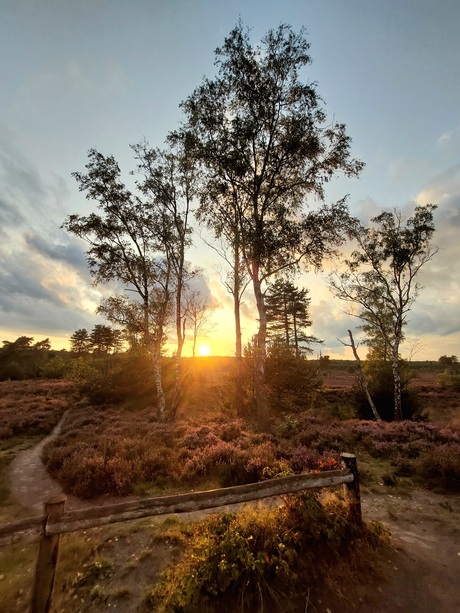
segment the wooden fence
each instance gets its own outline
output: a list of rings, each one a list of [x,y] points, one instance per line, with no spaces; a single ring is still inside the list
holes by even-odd
[[[21,542],[40,542],[36,568],[31,607],[32,613],[50,613],[59,548],[60,534],[77,531],[114,523],[170,514],[197,511],[262,499],[268,497],[297,492],[305,489],[329,487],[343,484],[350,506],[350,515],[357,524],[362,522],[359,481],[356,458],[353,454],[343,453],[341,457],[344,465],[342,469],[315,474],[310,473],[279,478],[257,483],[214,490],[124,502],[108,506],[88,508],[74,511],[65,511],[66,498],[64,495],[46,502],[43,515],[0,526],[0,545]]]

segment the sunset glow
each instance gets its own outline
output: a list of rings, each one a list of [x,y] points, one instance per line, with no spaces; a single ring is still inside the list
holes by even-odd
[[[198,349],[198,355],[202,357],[210,356],[211,354],[211,348],[209,345],[203,344],[204,345],[200,345]]]

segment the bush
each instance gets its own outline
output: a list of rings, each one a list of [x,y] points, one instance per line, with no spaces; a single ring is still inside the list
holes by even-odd
[[[439,487],[446,490],[455,491],[460,491],[460,443],[446,443],[421,453],[416,463],[416,467],[421,477],[428,480],[433,487]]]
[[[446,369],[441,373],[437,376],[436,381],[437,385],[443,389],[449,389],[460,390],[460,373],[454,370],[450,369]]]
[[[303,356],[296,356],[293,350],[280,342],[272,342],[268,349],[266,364],[266,378],[270,405],[275,415],[285,412],[297,412],[309,408],[321,381],[317,366]]]
[[[365,375],[367,379],[370,394],[381,418],[385,421],[393,421],[395,405],[394,400],[394,382],[391,362],[370,361],[365,364]],[[411,375],[407,365],[401,360],[401,393],[402,413],[403,419],[422,419],[417,392],[409,387]],[[356,405],[357,415],[359,418],[373,420],[373,415],[365,393],[357,384],[354,388],[354,396]]]
[[[190,543],[189,550],[179,564],[167,570],[161,580],[148,596],[147,601],[157,612],[181,611],[186,612],[223,611],[286,610],[286,604],[294,601],[296,592],[306,592],[320,584],[331,571],[331,567],[341,558],[351,554],[354,541],[367,539],[368,546],[375,547],[379,540],[372,531],[349,521],[345,502],[331,496],[322,503],[316,495],[304,494],[286,497],[283,506],[270,510],[246,511],[237,515],[228,514],[207,520],[199,525]]]
[[[68,369],[69,365],[69,361],[58,355],[53,358],[46,363],[41,370],[41,374],[42,378],[49,379],[62,379],[66,376]]]

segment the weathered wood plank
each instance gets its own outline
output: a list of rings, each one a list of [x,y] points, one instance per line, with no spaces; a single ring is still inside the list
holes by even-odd
[[[6,524],[0,526],[0,545],[13,544],[19,542],[37,542],[43,533],[47,515],[41,515]]]
[[[213,490],[133,501],[102,507],[83,509],[76,511],[64,513],[56,518],[49,518],[46,527],[46,535],[56,534],[75,531],[108,524],[166,514],[190,512],[211,508],[250,501],[300,491],[305,489],[327,487],[351,482],[354,477],[350,472],[341,470],[324,472],[320,474],[304,474],[280,478],[257,483]]]

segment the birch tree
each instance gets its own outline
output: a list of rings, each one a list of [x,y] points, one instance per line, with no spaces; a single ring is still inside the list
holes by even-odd
[[[346,270],[330,277],[330,286],[333,293],[341,299],[358,305],[360,309],[358,316],[364,321],[367,333],[382,339],[385,350],[391,354],[394,389],[394,420],[402,420],[400,353],[400,348],[403,337],[403,329],[407,323],[407,317],[416,300],[421,288],[416,279],[422,267],[432,259],[438,250],[430,244],[435,230],[433,215],[436,205],[416,206],[413,216],[404,221],[400,211],[384,212],[371,220],[372,227],[357,225],[352,233],[358,246],[345,262]]]
[[[344,199],[330,206],[322,204],[319,209],[306,214],[305,205],[308,194],[323,202],[325,185],[338,171],[350,176],[357,176],[364,164],[350,157],[350,141],[343,124],[328,121],[315,84],[301,79],[300,73],[311,61],[308,52],[309,46],[302,30],[298,35],[287,24],[269,31],[257,47],[252,44],[240,21],[216,52],[217,75],[212,79],[205,78],[202,83],[182,104],[185,120],[179,133],[201,165],[203,172],[203,198],[200,205],[200,215],[217,234],[226,223],[225,215],[233,215],[243,261],[251,281],[258,313],[258,331],[255,338],[254,354],[255,386],[258,421],[262,428],[268,426],[269,417],[265,381],[265,362],[267,325],[264,292],[267,281],[277,272],[300,265],[301,261],[311,266],[320,266],[323,259],[333,251],[350,222]]]
[[[96,284],[117,281],[140,303],[142,318],[142,331],[144,344],[151,352],[157,395],[157,415],[160,420],[166,418],[166,407],[161,375],[161,353],[172,287],[171,265],[161,254],[162,244],[160,238],[165,222],[164,218],[156,211],[151,202],[132,193],[121,180],[121,173],[118,164],[113,156],[105,156],[93,149],[89,153],[89,159],[85,173],[73,173],[81,191],[85,192],[88,200],[96,202],[99,212],[83,216],[76,214],[69,215],[63,225],[66,230],[85,241],[88,245],[86,253],[90,271]],[[157,312],[156,327],[152,330],[151,319],[153,310]]]

